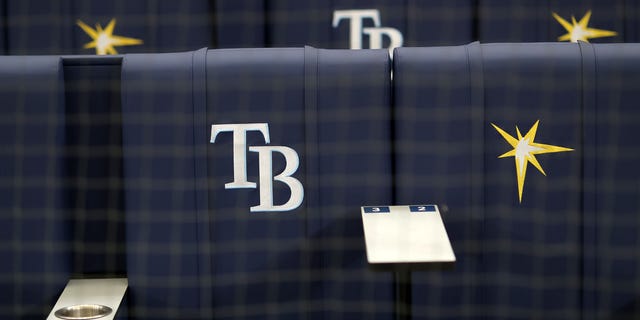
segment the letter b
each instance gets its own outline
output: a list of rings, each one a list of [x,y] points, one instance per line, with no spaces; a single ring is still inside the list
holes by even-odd
[[[257,152],[259,156],[260,202],[258,206],[252,206],[249,211],[254,212],[289,211],[298,208],[302,203],[304,196],[304,190],[300,181],[290,176],[296,172],[299,166],[299,157],[294,149],[284,146],[253,146],[248,148],[250,152]],[[273,205],[273,180],[283,182],[288,186],[291,192],[290,199],[283,205]],[[279,174],[274,177],[272,171],[272,162],[273,152],[281,153],[285,159],[285,169]]]

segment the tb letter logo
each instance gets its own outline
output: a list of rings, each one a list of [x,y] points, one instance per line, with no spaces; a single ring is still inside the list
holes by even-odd
[[[252,206],[249,211],[257,212],[289,211],[298,208],[302,203],[304,196],[304,190],[301,182],[292,176],[297,170],[299,166],[299,157],[295,150],[286,146],[249,146],[248,151],[258,153],[259,167],[259,174],[260,202],[258,206]],[[233,135],[233,167],[234,181],[225,184],[225,189],[256,188],[256,183],[247,180],[247,165],[246,156],[247,148],[246,135],[248,131],[257,131],[261,133],[266,144],[270,144],[268,123],[249,123],[247,124],[228,124],[212,125],[210,142],[214,143],[219,133],[230,131]],[[287,185],[291,191],[291,195],[288,201],[281,205],[273,205],[273,181],[281,182]],[[278,153],[284,156],[286,166],[282,172],[274,176],[272,170],[272,161],[273,153]]]
[[[374,9],[366,9],[362,10],[338,10],[334,11],[332,24],[335,29],[340,24],[341,20],[346,19],[350,21],[350,49],[362,49],[362,34],[369,35],[369,49],[382,49],[383,36],[389,37],[390,41],[389,51],[392,56],[394,47],[401,47],[403,43],[403,36],[401,32],[395,28],[381,27],[380,14],[378,10]],[[363,19],[371,19],[376,27],[363,28]]]

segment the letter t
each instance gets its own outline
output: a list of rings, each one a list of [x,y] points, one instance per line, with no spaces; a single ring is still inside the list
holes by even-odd
[[[268,123],[249,123],[245,124],[217,124],[212,125],[210,143],[214,143],[219,132],[233,132],[233,154],[234,178],[233,182],[227,183],[225,185],[225,189],[250,188],[256,188],[256,183],[247,181],[247,173],[246,154],[247,150],[246,133],[248,131],[257,131],[261,132],[267,144],[271,143],[270,142]]]

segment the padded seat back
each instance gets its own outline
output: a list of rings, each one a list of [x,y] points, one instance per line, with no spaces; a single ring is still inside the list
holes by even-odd
[[[320,318],[392,318],[392,288],[390,275],[372,273],[367,268],[359,209],[361,205],[391,202],[390,95],[389,63],[386,51],[317,50],[308,48],[281,49],[214,50],[165,55],[127,55],[123,68],[123,108],[127,217],[129,257],[128,267],[134,313],[139,318],[171,317],[179,310],[193,317],[231,318],[272,316],[279,319]]]

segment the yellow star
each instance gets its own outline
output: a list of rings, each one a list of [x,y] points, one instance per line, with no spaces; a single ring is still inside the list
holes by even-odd
[[[561,24],[568,33],[559,37],[558,36],[558,41],[570,41],[575,43],[579,41],[583,41],[588,42],[588,39],[595,38],[616,36],[618,34],[613,31],[604,30],[592,28],[588,28],[588,24],[591,16],[591,10],[589,10],[578,23],[573,15],[571,18],[572,22],[571,24],[554,12],[552,12],[553,17]]]
[[[84,45],[84,49],[92,48],[96,48],[96,55],[114,54],[118,54],[114,47],[117,46],[123,46],[138,45],[143,43],[143,41],[139,39],[117,36],[112,35],[117,20],[114,17],[108,24],[103,30],[100,24],[96,24],[96,29],[91,28],[80,20],[77,21],[78,26],[82,28],[83,31],[91,37],[93,41]]]
[[[536,167],[542,174],[546,176],[546,174],[534,155],[538,154],[573,151],[573,149],[557,146],[535,143],[534,141],[539,122],[538,119],[524,137],[521,134],[517,126],[516,125],[517,139],[513,137],[497,126],[491,122],[491,124],[498,132],[514,149],[503,154],[497,158],[501,158],[513,156],[515,160],[519,197],[519,202],[521,202],[523,189],[528,163],[530,163]]]

